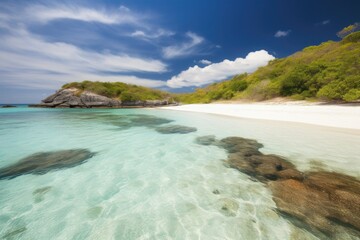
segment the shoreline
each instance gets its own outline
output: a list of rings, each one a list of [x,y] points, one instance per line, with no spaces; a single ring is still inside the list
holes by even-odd
[[[201,104],[192,104],[166,107],[162,107],[159,109],[204,113],[243,118],[268,120],[301,123],[323,126],[330,127],[360,130],[360,106],[344,105],[330,105],[319,103],[315,103],[299,101],[295,101],[293,102],[276,102],[238,103],[223,103]]]

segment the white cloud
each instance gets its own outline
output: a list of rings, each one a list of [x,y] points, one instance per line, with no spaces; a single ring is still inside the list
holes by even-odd
[[[130,34],[131,37],[139,38],[145,40],[150,40],[157,39],[163,37],[169,37],[174,35],[175,34],[174,32],[162,29],[158,29],[157,31],[147,32],[141,30],[137,30]]]
[[[130,12],[130,9],[123,5],[122,4],[119,8],[121,11]]]
[[[82,73],[62,74],[52,74],[48,73],[44,74],[43,72],[21,71],[23,72],[6,72],[2,74],[2,78],[0,82],[5,84],[14,88],[31,89],[57,89],[66,83],[87,80],[91,81],[110,82],[121,82],[154,88],[158,87],[162,87],[166,85],[166,82],[158,80],[144,78],[140,78],[132,75],[100,75],[88,73],[80,72]]]
[[[11,35],[3,36],[0,40],[1,45],[0,49],[2,52],[1,56],[2,60],[0,64],[3,65],[11,61],[19,64],[35,66],[34,61],[41,60],[46,60],[47,65],[54,63],[72,68],[80,67],[95,71],[105,71],[128,72],[132,71],[143,72],[162,72],[166,71],[166,65],[162,62],[158,60],[138,58],[139,57],[132,57],[124,54],[116,55],[108,53],[102,53],[83,50],[73,45],[60,42],[47,42],[40,38],[27,32],[26,30],[20,30]],[[33,59],[33,60],[20,62],[16,60],[23,59],[24,58]],[[5,55],[12,56],[6,58]]]
[[[201,64],[208,65],[212,63],[211,61],[204,59],[203,59],[199,61]]]
[[[48,42],[37,36],[30,33],[23,29],[19,29],[3,35],[0,39],[0,65],[1,73],[0,83],[17,86],[38,87],[62,83],[69,81],[91,80],[112,81],[121,81],[136,84],[155,87],[165,84],[160,81],[153,81],[150,79],[144,79],[131,76],[117,76],[116,74],[108,75],[102,73],[103,71],[112,72],[162,72],[166,71],[166,64],[158,60],[130,56],[123,54],[118,54],[104,53],[84,50],[73,45],[61,42]]]
[[[218,81],[226,79],[237,74],[246,73],[250,73],[254,71],[259,67],[267,65],[269,61],[274,59],[274,57],[264,50],[259,51],[251,52],[244,58],[238,58],[233,61],[227,59],[223,61],[218,63],[214,63],[208,66],[202,68],[196,65],[193,67],[191,67],[177,75],[172,77],[171,79],[167,81],[167,86],[173,88],[179,88],[193,86],[201,86]]]
[[[186,35],[189,39],[189,41],[178,45],[174,45],[165,47],[162,50],[164,58],[173,58],[191,55],[192,54],[197,51],[196,47],[202,43],[204,42],[204,38],[192,32],[187,32]]]
[[[326,25],[330,23],[330,20],[325,20],[321,22],[322,25]]]
[[[290,34],[291,30],[288,30],[284,31],[280,30],[276,32],[274,36],[275,37],[277,38],[284,37],[288,36]]]
[[[45,23],[56,20],[64,19],[68,19],[81,21],[88,22],[97,22],[105,24],[140,24],[142,17],[132,12],[124,6],[122,6],[118,9],[116,11],[112,11],[107,9],[96,9],[75,5],[64,5],[59,4],[55,5],[35,5],[28,8],[24,11],[31,17],[29,19]]]

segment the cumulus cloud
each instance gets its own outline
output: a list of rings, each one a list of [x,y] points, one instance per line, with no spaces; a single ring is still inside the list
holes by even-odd
[[[206,65],[210,65],[212,62],[208,60],[204,59],[203,59],[199,61],[200,63]]]
[[[114,10],[89,8],[84,6],[72,5],[58,4],[56,5],[34,5],[29,7],[25,10],[26,14],[30,15],[32,20],[33,20],[45,23],[56,20],[63,19],[68,19],[87,22],[97,22],[105,24],[140,24],[142,17],[132,12],[124,6],[122,6],[118,9]]]
[[[259,67],[267,65],[269,61],[274,59],[274,57],[264,50],[259,51],[251,52],[244,58],[238,58],[233,61],[227,59],[223,61],[218,63],[214,63],[203,68],[196,65],[193,67],[191,67],[177,75],[172,77],[171,79],[167,81],[167,86],[173,88],[179,88],[193,86],[197,86],[197,87],[212,83],[218,81],[226,79],[237,74],[246,73],[250,73],[254,71]]]
[[[288,36],[290,34],[291,30],[288,30],[284,31],[280,30],[276,32],[274,36],[275,37],[277,38],[284,37]]]
[[[204,38],[192,32],[187,32],[186,35],[188,39],[190,40],[181,44],[164,47],[162,50],[164,58],[173,58],[187,56],[192,54],[197,51],[197,46],[204,42]]]

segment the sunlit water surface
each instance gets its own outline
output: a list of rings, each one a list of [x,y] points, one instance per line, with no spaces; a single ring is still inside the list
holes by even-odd
[[[234,118],[211,115],[151,109],[86,110],[13,108],[0,110],[0,169],[34,153],[50,151],[84,148],[97,153],[85,163],[75,167],[49,172],[43,175],[24,175],[11,179],[0,180],[0,238],[13,239],[163,239],[317,239],[312,234],[297,228],[276,213],[276,206],[269,191],[264,184],[252,181],[247,175],[225,166],[222,160],[227,158],[226,150],[213,146],[198,145],[194,141],[197,136],[214,135],[219,139],[229,136],[237,136],[255,139],[264,144],[263,152],[285,156],[303,171],[318,169],[332,170],[359,177],[360,169],[360,132],[301,124]],[[185,134],[161,134],[152,127],[139,125],[125,127],[118,123],[135,116],[130,114],[146,114],[175,121],[164,125],[177,124],[197,128],[196,132]]]

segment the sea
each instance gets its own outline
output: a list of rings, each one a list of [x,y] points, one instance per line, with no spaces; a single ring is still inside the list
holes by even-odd
[[[207,114],[158,109],[55,109],[33,108],[22,105],[15,108],[0,108],[0,171],[36,154],[85,149],[94,154],[88,159],[78,164],[37,173],[25,172],[0,180],[0,239],[34,239],[38,240],[63,239],[118,239],[122,240],[143,239],[219,239],[319,239],[310,232],[296,226],[278,213],[270,191],[264,184],[235,169],[229,167],[224,161],[227,157],[226,150],[212,145],[199,145],[196,141],[197,137],[212,135],[217,139],[233,136],[254,139],[263,144],[262,153],[277,154],[289,160],[301,171],[319,169],[343,173],[360,178],[360,131],[286,122],[236,118]]]

